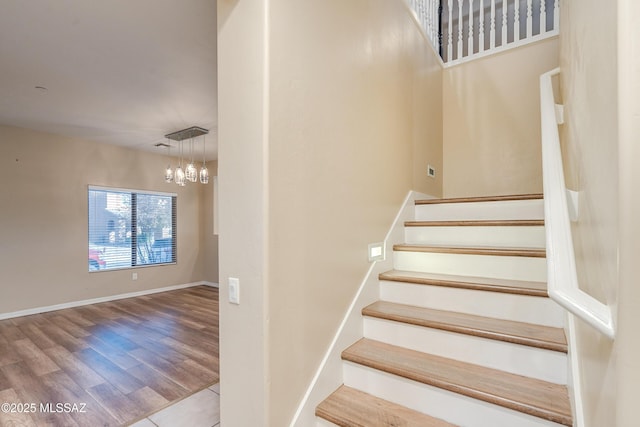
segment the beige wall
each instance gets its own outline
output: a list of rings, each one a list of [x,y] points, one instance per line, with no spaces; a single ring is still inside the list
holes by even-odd
[[[201,196],[202,220],[201,247],[203,251],[203,280],[213,283],[219,283],[218,258],[218,235],[214,234],[214,229],[213,224],[215,212],[214,205],[214,190],[213,177],[217,175],[217,161],[207,162],[207,167],[210,175],[209,184],[201,186]]]
[[[267,326],[268,319],[266,307],[268,294],[266,255],[266,237],[267,161],[266,157],[268,129],[265,123],[267,95],[265,80],[268,76],[265,68],[267,36],[266,19],[266,2],[262,0],[218,0],[218,67],[219,205],[220,323],[221,424],[229,426],[267,426]],[[240,306],[228,303],[228,277],[238,278],[240,283]]]
[[[619,172],[619,227],[620,231],[619,258],[618,323],[617,350],[617,426],[630,427],[638,424],[638,384],[640,384],[640,339],[638,339],[638,326],[640,322],[640,287],[637,282],[640,275],[640,264],[638,258],[640,251],[640,194],[640,169],[637,164],[640,157],[640,96],[640,27],[638,23],[640,19],[640,3],[636,0],[618,0],[618,47],[620,54],[618,58],[619,98],[619,146],[618,150]]]
[[[637,163],[638,124],[634,133],[621,133],[620,120],[631,113],[630,108],[637,107],[637,70],[635,86],[618,78],[620,72],[618,63],[627,59],[618,55],[617,45],[631,37],[630,30],[635,31],[636,44],[638,39],[637,22],[639,14],[624,17],[628,25],[618,33],[618,5],[628,1],[608,2],[605,8],[598,0],[568,0],[561,3],[561,38],[560,43],[561,91],[565,109],[565,121],[561,134],[566,167],[567,185],[580,192],[579,220],[572,227],[580,287],[602,301],[613,307],[614,313],[618,312],[618,336],[614,342],[608,340],[578,320],[577,336],[586,426],[637,426],[637,405],[638,363],[637,326],[639,322],[637,280],[638,232],[637,228],[638,206],[637,186],[638,182]],[[623,412],[618,405],[623,403],[627,406]],[[624,104],[619,94],[628,101]],[[627,394],[616,393],[623,389]]]
[[[541,74],[558,66],[558,41],[556,37],[533,44],[476,60],[446,69],[443,75],[444,178],[443,191],[445,197],[451,197],[535,193],[542,192],[542,176],[540,134],[539,79]]]
[[[366,245],[383,239],[407,192],[412,188],[437,196],[441,194],[440,181],[427,178],[427,161],[441,171],[440,67],[433,52],[425,43],[402,1],[377,0],[345,1],[341,0],[296,2],[280,0],[271,2],[269,146],[269,379],[270,426],[287,425],[368,268]]]
[[[203,280],[203,254],[200,250],[200,235],[202,219],[199,186],[178,187],[164,183],[162,175],[167,160],[165,156],[12,127],[0,126],[0,179],[3,184],[1,192],[3,201],[0,213],[0,244],[2,256],[0,260],[0,281],[1,285],[0,314],[8,312],[150,289]],[[91,273],[87,272],[88,185],[95,185],[178,193],[178,264],[173,265]],[[131,281],[132,271],[138,272],[138,281]]]
[[[317,1],[295,2],[278,0],[266,2],[219,0],[220,219],[221,314],[222,424],[287,426],[368,267],[366,244],[382,240],[408,190],[413,189],[441,196],[441,177],[432,180],[425,175],[427,162],[442,170],[441,135],[441,71],[432,50],[425,43],[402,0]],[[241,278],[242,302],[238,307],[225,302],[228,276]]]

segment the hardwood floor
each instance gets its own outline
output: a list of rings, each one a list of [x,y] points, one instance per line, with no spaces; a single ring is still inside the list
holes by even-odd
[[[218,289],[199,286],[179,290],[0,321],[0,416],[0,426],[111,426],[126,425],[217,382],[219,378],[218,309]]]

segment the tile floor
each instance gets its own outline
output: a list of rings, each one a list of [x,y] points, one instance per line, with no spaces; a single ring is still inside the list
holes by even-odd
[[[186,398],[131,425],[130,427],[220,427],[220,411],[219,407],[220,389],[220,384],[218,383],[210,387],[202,390]]]

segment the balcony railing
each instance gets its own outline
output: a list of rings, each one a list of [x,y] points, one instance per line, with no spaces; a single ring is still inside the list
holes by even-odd
[[[559,0],[408,0],[428,38],[439,53],[444,63],[450,65],[557,35],[559,27]]]

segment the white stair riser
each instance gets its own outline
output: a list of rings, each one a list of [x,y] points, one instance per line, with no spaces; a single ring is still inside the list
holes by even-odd
[[[564,315],[562,310],[551,298],[464,289],[386,281],[380,281],[380,299],[384,301],[476,315],[564,328]]]
[[[376,340],[422,352],[483,366],[559,384],[567,384],[567,355],[563,353],[463,334],[369,317],[364,317],[364,336]]]
[[[316,427],[338,427],[337,425],[326,420],[322,418],[318,417],[316,417]]]
[[[431,273],[481,277],[542,282],[546,282],[546,258],[523,257],[513,256],[501,256],[479,255],[440,253],[400,251],[394,251],[394,268],[398,270]]]
[[[344,362],[343,366],[344,380],[345,385],[355,388],[389,401],[394,402],[437,418],[462,426],[487,427],[557,427],[561,425],[496,405],[406,379],[380,371],[349,362]]]
[[[416,220],[421,221],[428,221],[445,220],[449,221],[458,220],[510,220],[525,219],[529,220],[540,219],[544,219],[544,204],[543,200],[521,200],[517,201],[487,202],[451,203],[424,205],[416,205]]]
[[[407,226],[405,230],[405,242],[409,244],[442,245],[454,246],[458,245],[463,246],[519,247],[524,248],[545,248],[545,233],[544,226]]]

